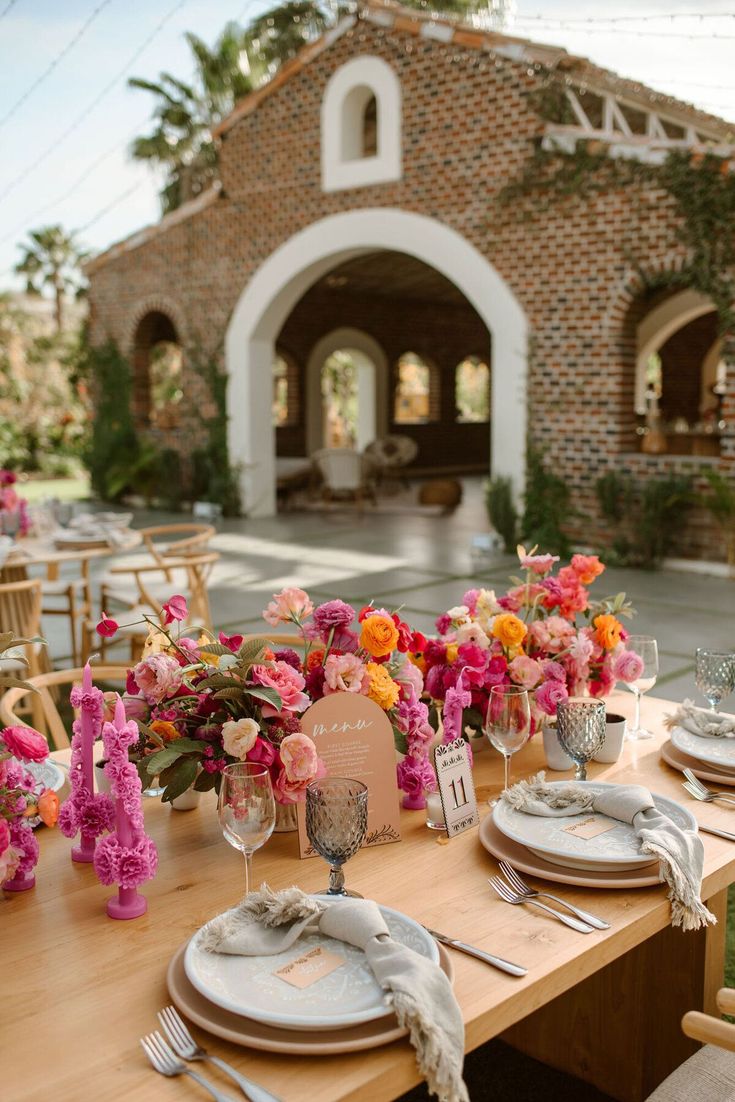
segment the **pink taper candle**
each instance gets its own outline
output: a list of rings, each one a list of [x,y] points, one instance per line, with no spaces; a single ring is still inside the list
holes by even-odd
[[[127,888],[119,887],[117,896],[108,900],[107,907],[107,914],[111,917],[117,919],[132,919],[144,914],[147,909],[147,899],[138,893],[137,888]],[[129,817],[126,813],[121,799],[115,798],[116,832],[120,845],[126,848],[131,847],[136,841]],[[114,715],[114,725],[120,731],[126,723],[125,709],[122,700],[118,695]]]
[[[96,735],[94,714],[82,704],[80,714],[81,736],[82,776],[84,786],[91,795],[94,791],[93,748]],[[82,830],[79,845],[72,847],[72,860],[79,862],[93,862],[95,846],[95,838],[87,835]],[[84,697],[88,697],[93,690],[92,671],[88,661],[84,667],[82,685]]]

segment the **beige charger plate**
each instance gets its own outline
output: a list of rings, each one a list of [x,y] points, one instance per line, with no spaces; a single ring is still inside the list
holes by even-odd
[[[700,779],[724,785],[735,786],[735,774],[730,772],[718,771],[716,767],[684,753],[674,746],[673,741],[669,740],[661,746],[661,756],[665,762],[680,772],[687,768]]]
[[[554,864],[533,853],[523,845],[510,839],[497,828],[490,813],[484,819],[480,826],[479,835],[483,847],[494,857],[505,860],[517,870],[550,881],[586,887],[614,889],[644,888],[661,884],[657,865],[648,865],[641,868],[606,872],[567,867]]]
[[[407,1035],[407,1031],[399,1026],[394,1016],[385,1017],[345,1029],[306,1032],[275,1028],[230,1012],[210,1002],[194,988],[185,973],[183,962],[188,940],[177,951],[171,960],[167,973],[167,985],[172,1000],[178,1009],[192,1022],[214,1035],[237,1044],[265,1051],[301,1055],[324,1055],[346,1053],[382,1046]],[[453,984],[454,970],[448,952],[439,944],[439,965]]]

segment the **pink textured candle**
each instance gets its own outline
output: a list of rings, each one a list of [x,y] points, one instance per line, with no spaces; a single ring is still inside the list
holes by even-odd
[[[93,691],[92,671],[88,661],[83,670],[82,690],[84,695],[80,713],[81,743],[82,777],[83,785],[91,795],[94,791],[93,750],[95,738],[97,733],[94,713],[89,707],[85,706],[85,700],[89,699]],[[72,860],[79,862],[92,862],[94,857],[95,843],[95,838],[87,835],[82,831],[79,845],[72,848]]]
[[[141,916],[147,909],[147,902],[144,896],[140,895],[136,888],[127,888],[119,887],[117,896],[111,898],[107,904],[107,914],[111,917],[117,919],[131,919]],[[122,799],[116,796],[115,801],[116,833],[119,844],[126,848],[131,848],[136,840],[130,819],[124,808]],[[118,695],[114,715],[114,725],[120,732],[125,725],[126,721],[124,704]]]

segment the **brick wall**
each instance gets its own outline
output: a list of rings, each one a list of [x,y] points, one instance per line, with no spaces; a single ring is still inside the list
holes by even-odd
[[[210,207],[106,261],[91,273],[92,340],[101,342],[110,334],[125,347],[139,302],[162,293],[177,303],[186,320],[184,340],[220,350],[232,308],[258,266],[296,232],[326,215],[352,209],[390,207],[421,213],[446,223],[484,254],[513,291],[526,313],[532,338],[528,397],[530,433],[571,487],[580,516],[572,535],[590,544],[607,537],[597,509],[593,481],[607,469],[623,466],[661,473],[673,462],[670,457],[636,457],[633,385],[635,366],[635,305],[643,291],[639,272],[655,273],[682,266],[685,258],[672,199],[664,191],[641,183],[578,199],[523,200],[506,207],[497,202],[501,188],[519,175],[544,127],[527,98],[539,85],[540,75],[527,64],[361,22],[293,76],[224,134],[221,161],[224,195]],[[403,177],[400,181],[327,194],[321,192],[319,145],[320,105],[327,80],[336,69],[361,51],[382,57],[396,70],[403,90]],[[719,536],[704,519],[693,534],[672,533],[672,550],[717,557],[722,550]],[[192,403],[205,400],[191,363],[185,370],[185,387]],[[727,437],[717,466],[730,471],[735,454],[735,438]],[[187,448],[196,424],[180,428],[180,446]],[[725,399],[724,417],[735,416],[735,397]]]

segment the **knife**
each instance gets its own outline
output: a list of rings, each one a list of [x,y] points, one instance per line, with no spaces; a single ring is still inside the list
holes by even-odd
[[[700,831],[709,833],[713,835],[735,842],[735,834],[730,832],[725,831],[701,824],[698,824]]]
[[[523,967],[488,953],[478,948],[425,927],[430,935],[443,944],[474,957],[498,969],[516,977],[527,975],[527,969]]]

